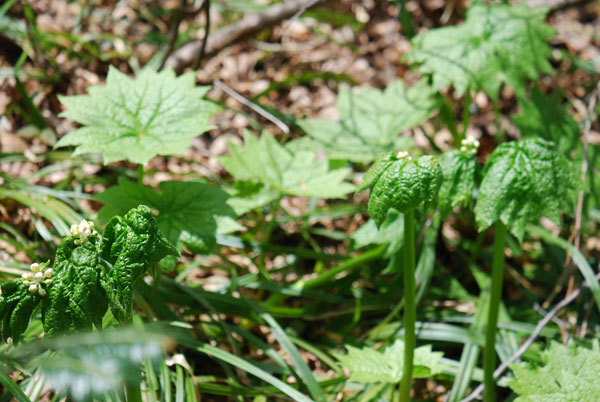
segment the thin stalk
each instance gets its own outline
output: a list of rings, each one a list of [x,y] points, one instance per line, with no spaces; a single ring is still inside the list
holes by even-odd
[[[495,236],[493,254],[491,287],[490,300],[487,325],[486,342],[484,352],[484,400],[487,402],[493,402],[496,400],[495,387],[495,381],[493,375],[496,364],[496,355],[495,346],[497,331],[497,325],[502,292],[503,273],[504,265],[504,252],[507,228],[499,219],[495,227]]]
[[[138,164],[138,183],[139,185],[143,185],[144,171],[144,167],[142,164]]]
[[[404,213],[404,245],[403,249],[404,275],[404,322],[405,336],[403,373],[400,385],[400,402],[409,402],[412,383],[413,361],[414,351],[416,344],[415,326],[416,316],[415,293],[415,223],[414,210],[410,209]]]
[[[141,390],[140,386],[137,386],[129,384],[127,385],[126,386],[126,398],[127,402],[143,402],[141,394]]]

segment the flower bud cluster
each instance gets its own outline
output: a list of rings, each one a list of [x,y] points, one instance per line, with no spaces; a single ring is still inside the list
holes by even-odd
[[[475,155],[480,145],[480,142],[472,136],[468,136],[468,137],[462,140],[461,143],[460,151],[470,153],[471,155]]]
[[[78,224],[71,225],[70,231],[72,235],[80,238],[74,242],[77,245],[84,243],[88,237],[97,235],[98,233],[95,229],[94,230],[95,226],[94,222],[88,221],[84,219]]]
[[[413,159],[409,152],[405,151],[400,151],[396,153],[396,158],[398,159],[402,159],[409,160],[409,161]]]
[[[22,274],[23,282],[24,285],[30,287],[28,289],[31,294],[36,292],[42,297],[46,295],[46,289],[41,285],[51,285],[53,281],[52,278],[54,273],[52,268],[44,268],[48,265],[43,263],[41,267],[39,263],[33,263],[30,267],[31,272],[27,272]]]

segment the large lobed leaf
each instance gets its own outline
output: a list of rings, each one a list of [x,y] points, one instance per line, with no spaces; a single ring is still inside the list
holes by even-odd
[[[398,383],[402,376],[403,366],[404,342],[398,339],[390,346],[382,352],[376,351],[368,347],[360,349],[347,345],[346,346],[348,353],[344,355],[338,355],[337,357],[342,366],[350,370],[351,374],[348,380],[359,382],[373,382]],[[414,357],[413,378],[427,378],[435,375],[441,372],[444,366],[441,360],[444,353],[438,352],[433,352],[431,345],[425,345],[415,349]]]
[[[548,350],[544,351],[542,355],[543,366],[537,366],[522,364],[524,363],[511,365],[515,379],[509,382],[509,386],[520,396],[514,401],[519,402],[556,401],[565,402],[597,401],[600,396],[600,383],[597,376],[600,371],[600,351],[596,348],[592,350],[582,347],[577,347],[572,343],[566,346],[553,341]]]
[[[430,88],[422,81],[407,89],[401,80],[397,80],[382,91],[373,88],[357,92],[346,89],[341,89],[337,102],[337,107],[341,120],[313,119],[300,120],[299,124],[312,139],[302,139],[300,143],[305,147],[325,151],[330,158],[348,160],[361,163],[367,163],[376,159],[380,154],[409,148],[412,143],[411,138],[398,136],[400,132],[417,126],[428,118],[436,107],[436,101]]]
[[[145,165],[155,155],[167,155],[184,152],[192,138],[211,128],[208,124],[208,119],[217,109],[215,105],[203,99],[209,87],[196,87],[193,73],[176,77],[174,72],[169,69],[159,72],[146,68],[136,78],[131,78],[114,67],[110,67],[107,77],[106,86],[91,86],[88,90],[89,95],[63,96],[58,99],[68,108],[62,115],[84,126],[60,139],[55,147],[76,145],[74,155],[102,152],[105,164],[116,161],[125,160]]]
[[[504,143],[496,148],[486,163],[477,203],[475,208],[476,220],[480,230],[484,230],[500,219],[517,239],[522,240],[526,223],[538,221],[543,215],[559,224],[560,220],[560,211],[569,209],[573,203],[578,184],[568,161],[555,150],[553,143],[537,138]]]
[[[265,132],[259,139],[247,132],[244,138],[245,145],[241,146],[231,143],[229,144],[231,156],[224,156],[219,159],[232,176],[238,179],[253,179],[258,180],[284,195],[325,198],[341,198],[354,190],[355,186],[344,180],[351,173],[350,169],[344,168],[329,170],[329,163],[326,158],[318,160],[314,151],[299,150],[294,152],[288,147],[280,145],[270,134]]]
[[[183,244],[194,252],[207,252],[215,245],[217,232],[223,233],[223,226],[231,227],[235,216],[233,209],[226,203],[229,197],[226,192],[216,187],[198,182],[191,182],[171,181],[161,182],[159,191],[143,185],[136,184],[126,180],[120,180],[118,186],[114,186],[95,197],[105,204],[98,214],[100,221],[107,221],[115,215],[123,215],[130,209],[142,204],[159,212],[156,218],[160,230],[173,245]],[[239,225],[233,229],[240,229]]]
[[[553,70],[547,59],[551,56],[551,50],[547,42],[554,34],[554,30],[544,22],[547,10],[543,8],[531,8],[525,4],[511,5],[497,3],[488,5],[476,2],[470,8],[465,22],[461,25],[434,29],[413,38],[413,51],[409,54],[408,59],[419,64],[420,71],[431,75],[434,89],[439,89],[452,85],[459,94],[463,94],[467,88],[482,89],[492,97],[496,97],[501,84],[507,83],[518,89],[522,89],[525,78],[536,79],[539,73],[549,73]]]

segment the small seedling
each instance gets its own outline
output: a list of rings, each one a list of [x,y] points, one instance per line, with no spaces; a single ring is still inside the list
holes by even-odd
[[[378,227],[382,225],[386,218],[389,210],[393,208],[404,214],[404,244],[403,251],[404,289],[404,321],[405,341],[403,370],[400,388],[400,401],[405,402],[410,401],[410,392],[412,384],[414,350],[416,345],[415,326],[416,316],[415,293],[415,219],[414,210],[425,203],[431,203],[436,199],[442,180],[442,170],[436,159],[430,156],[423,156],[415,161],[407,152],[403,151],[396,154],[390,153],[379,158],[365,175],[364,181],[359,191],[371,188],[368,210]]]

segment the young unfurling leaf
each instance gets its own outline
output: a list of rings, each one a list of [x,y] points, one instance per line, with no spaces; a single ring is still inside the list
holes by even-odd
[[[444,218],[451,212],[452,208],[461,205],[465,205],[470,202],[475,185],[477,169],[478,165],[475,156],[479,142],[471,137],[463,140],[461,150],[453,150],[445,153],[440,157],[439,161],[443,174],[443,180],[439,191],[438,204],[438,209]]]
[[[437,196],[442,180],[442,172],[439,163],[431,156],[423,156],[414,161],[405,151],[397,154],[389,153],[379,158],[367,172],[359,191],[371,188],[371,193],[368,206],[368,210],[378,227],[385,221],[389,208],[394,208],[402,213],[415,208],[424,203],[433,201]]]
[[[35,309],[39,303],[47,294],[49,288],[53,281],[53,270],[47,267],[48,263],[41,264],[37,263],[33,263],[30,268],[32,272],[27,272],[22,274],[21,278],[4,282],[1,286],[2,292],[0,296],[0,337],[4,340],[11,338],[16,345],[18,343],[22,334],[28,326],[30,319]]]
[[[99,262],[98,254],[99,236],[85,230],[83,234],[73,230],[74,235],[65,237],[58,246],[54,266],[54,276],[53,281],[42,304],[42,318],[46,335],[50,337],[69,331],[78,330],[90,330],[93,324],[96,328],[101,328],[102,318],[108,309],[107,295],[101,284],[103,272]],[[85,220],[79,226],[87,228]]]
[[[117,320],[122,323],[130,321],[131,317],[133,284],[138,279],[153,265],[167,255],[179,255],[178,251],[164,236],[159,230],[158,225],[149,207],[142,205],[129,211],[124,217],[116,216],[111,219],[105,228],[100,247],[100,257],[110,264],[110,268],[103,284],[107,291],[110,309]]]
[[[486,163],[477,203],[475,208],[476,220],[481,232],[500,219],[517,239],[522,240],[525,226],[528,222],[535,222],[543,216],[560,223],[560,210],[566,210],[573,204],[577,182],[569,162],[554,149],[553,143],[540,139],[526,139],[502,144],[496,148]]]

